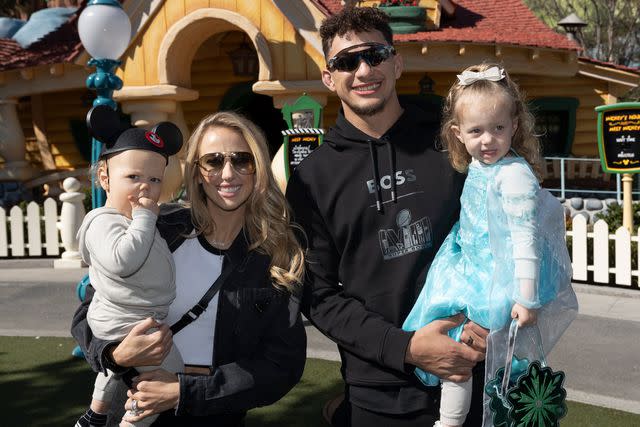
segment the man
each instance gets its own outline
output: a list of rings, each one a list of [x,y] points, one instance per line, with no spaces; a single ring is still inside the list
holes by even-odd
[[[434,148],[439,123],[427,121],[425,113],[415,107],[401,105],[394,86],[403,69],[402,59],[392,47],[392,34],[385,14],[374,8],[345,8],[341,13],[327,18],[320,29],[327,66],[322,75],[323,83],[340,98],[342,106],[336,125],[325,136],[324,143],[297,167],[288,184],[287,195],[296,220],[303,228],[308,249],[307,275],[302,310],[314,325],[337,343],[341,356],[346,399],[332,419],[333,425],[431,427],[437,419],[439,388],[423,386],[412,372],[416,366],[452,381],[468,380],[475,364],[484,358],[486,331],[474,324],[467,324],[460,344],[449,338],[446,332],[463,321],[462,316],[436,321],[413,333],[400,328],[423,286],[428,268],[440,245],[458,217],[459,199],[463,178],[452,170],[445,155]],[[477,369],[479,389],[466,426],[481,424],[482,369]]]

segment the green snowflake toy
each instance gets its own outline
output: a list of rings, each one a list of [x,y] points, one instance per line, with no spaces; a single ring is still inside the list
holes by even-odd
[[[562,371],[554,372],[548,367],[543,367],[539,361],[531,362],[525,372],[514,382],[512,374],[506,396],[501,396],[499,392],[504,374],[504,367],[498,370],[495,377],[485,386],[485,391],[490,397],[490,407],[493,413],[493,422],[495,427],[535,427],[539,426],[552,427],[558,427],[560,419],[566,415],[567,410],[565,402],[566,396],[566,391],[563,387],[565,375]]]

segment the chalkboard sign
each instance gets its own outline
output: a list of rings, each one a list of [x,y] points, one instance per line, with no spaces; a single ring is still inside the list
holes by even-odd
[[[322,114],[322,106],[306,93],[299,97],[293,105],[285,104],[282,109],[283,116],[289,127],[289,129],[282,131],[284,138],[283,143],[284,149],[285,177],[287,181],[291,173],[300,162],[322,143],[324,130],[319,127]]]
[[[289,171],[291,171],[315,149],[320,145],[320,140],[321,134],[312,134],[306,133],[297,135],[293,134],[288,135],[288,141],[286,145],[285,158],[285,162],[287,163]]]
[[[598,146],[603,170],[608,173],[635,173],[640,171],[640,103],[629,102],[595,107],[598,114]]]

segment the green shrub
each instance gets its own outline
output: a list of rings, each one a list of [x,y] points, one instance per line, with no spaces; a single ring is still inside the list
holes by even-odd
[[[606,221],[608,225],[609,232],[614,234],[616,230],[622,226],[623,210],[623,206],[616,204],[608,206],[607,211],[598,213],[595,216],[596,219],[602,219]],[[633,210],[633,218],[634,228],[638,229],[637,228],[640,224],[640,203],[637,202],[632,204]]]

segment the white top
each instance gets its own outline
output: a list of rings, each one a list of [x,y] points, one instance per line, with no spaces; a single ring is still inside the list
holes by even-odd
[[[220,274],[222,267],[223,255],[215,253],[202,244],[198,238],[188,238],[173,252],[176,268],[176,298],[171,305],[165,322],[170,325],[177,321],[200,300]],[[214,340],[219,291],[211,300],[207,309],[201,314],[199,318],[190,324],[173,337],[174,343],[180,352],[186,365],[212,365]]]

